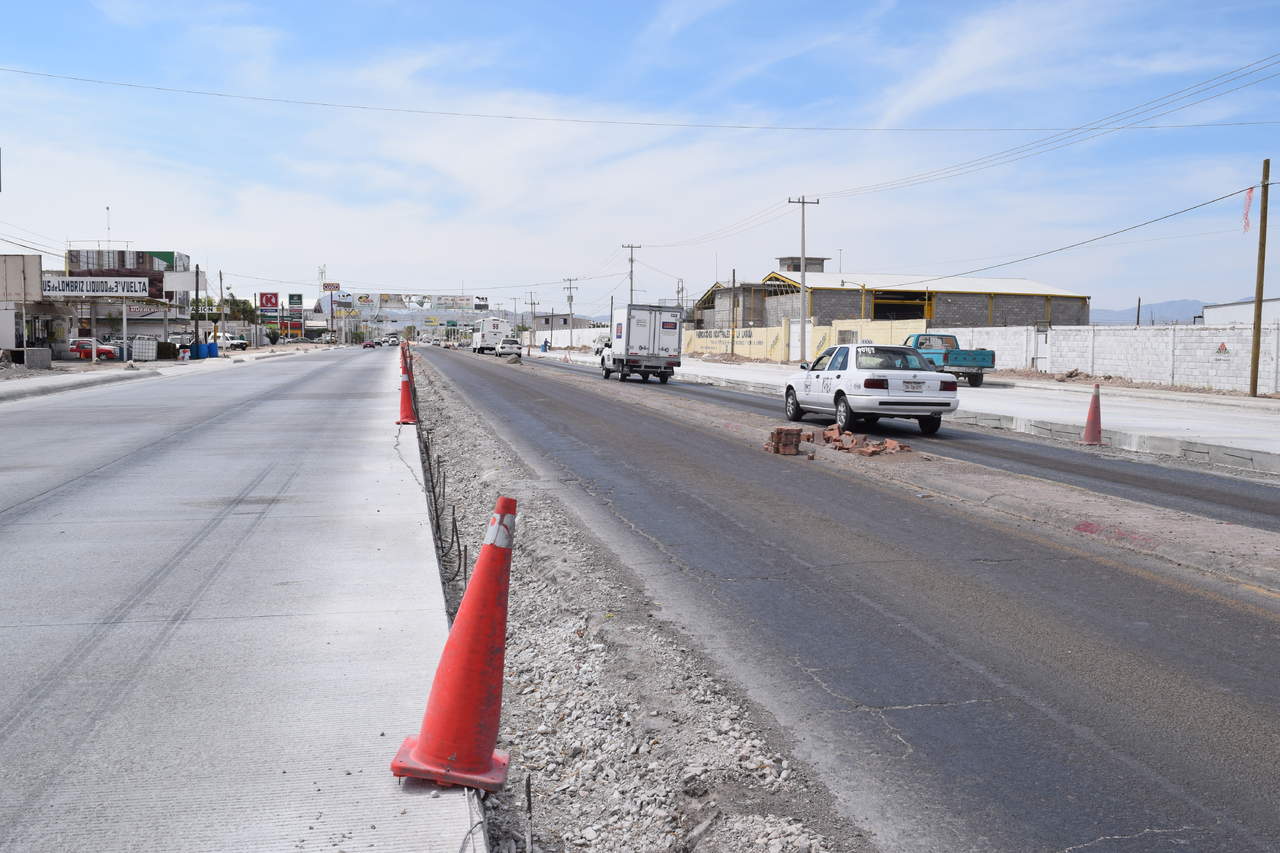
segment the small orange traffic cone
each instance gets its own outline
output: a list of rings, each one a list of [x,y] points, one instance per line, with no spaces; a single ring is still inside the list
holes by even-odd
[[[499,496],[470,581],[441,654],[419,735],[406,738],[390,766],[394,776],[427,779],[443,785],[460,785],[494,791],[501,789],[507,778],[508,754],[495,749],[501,710],[507,607],[516,507],[516,500]]]
[[[395,422],[399,425],[416,424],[416,418],[414,412],[408,364],[402,358],[401,373],[401,389],[400,412],[399,419]]]
[[[1098,446],[1103,444],[1100,414],[1100,385],[1095,383],[1087,416],[1082,439],[1080,443],[1084,445]]]

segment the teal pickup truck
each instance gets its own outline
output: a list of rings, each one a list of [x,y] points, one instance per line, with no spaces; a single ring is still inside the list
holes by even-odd
[[[978,387],[983,383],[984,371],[994,369],[995,359],[994,351],[986,349],[963,350],[959,348],[958,341],[954,335],[930,333],[911,334],[904,342],[904,346],[912,346],[941,371],[964,376],[971,387]]]

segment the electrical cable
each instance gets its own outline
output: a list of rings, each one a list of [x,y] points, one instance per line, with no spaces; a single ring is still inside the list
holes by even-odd
[[[895,285],[895,289],[899,289],[974,274],[1017,264],[1069,250],[1137,229],[1187,213],[1244,193],[1254,188],[1250,185],[1220,196],[1146,221],[1109,232],[1101,235],[1053,249],[1042,251],[1010,261],[946,275],[927,278]]]
[[[802,132],[939,133],[1041,132],[1065,130],[1069,128],[1001,127],[894,127],[791,125],[610,119],[436,110],[419,108],[397,107],[245,94],[120,81],[10,67],[0,67],[0,72],[17,75],[155,92],[243,101],[361,111],[457,118],[612,126],[688,129],[710,129]],[[1276,125],[1280,121],[1264,120],[1249,122],[1217,122],[1135,126],[1115,129],[1171,129]]]

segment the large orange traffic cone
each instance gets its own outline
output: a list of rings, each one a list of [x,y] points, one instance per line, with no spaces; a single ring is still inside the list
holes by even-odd
[[[506,783],[508,754],[495,750],[501,709],[507,605],[516,508],[516,500],[499,496],[474,569],[438,664],[419,735],[406,738],[390,766],[394,775],[427,779],[444,785],[462,785],[496,792]]]
[[[401,389],[400,412],[399,419],[395,422],[400,425],[411,424],[416,424],[416,418],[414,412],[408,365],[402,357],[401,370]]]
[[[1094,388],[1087,417],[1082,439],[1080,443],[1086,445],[1103,445],[1100,415],[1100,389],[1098,384],[1094,384]]]

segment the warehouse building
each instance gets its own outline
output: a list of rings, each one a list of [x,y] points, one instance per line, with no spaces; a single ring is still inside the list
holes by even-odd
[[[832,273],[824,271],[827,258],[806,258],[806,282],[809,292],[807,315],[819,326],[839,320],[924,320],[929,327],[1088,325],[1089,321],[1089,297],[1025,278],[981,277],[938,277],[923,275]],[[775,327],[802,317],[799,257],[780,257],[778,268],[756,282],[716,283],[696,302],[693,319],[697,328]]]

